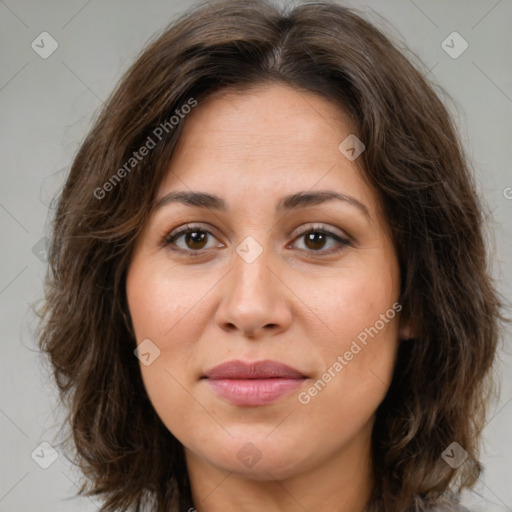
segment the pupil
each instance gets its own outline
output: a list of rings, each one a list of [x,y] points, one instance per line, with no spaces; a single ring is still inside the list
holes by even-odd
[[[187,234],[186,235],[186,239],[187,245],[191,248],[202,248],[206,239],[206,233],[204,232],[194,231]],[[195,245],[199,243],[199,246]]]
[[[314,248],[318,249],[323,247],[325,240],[325,235],[322,233],[310,233],[307,237],[307,242],[312,242],[313,246],[309,248]],[[317,239],[316,243],[315,241],[315,237],[319,237],[320,241]]]

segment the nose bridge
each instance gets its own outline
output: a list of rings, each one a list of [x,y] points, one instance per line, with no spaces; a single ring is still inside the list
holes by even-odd
[[[236,255],[234,255],[234,268],[232,274],[232,289],[233,297],[237,297],[237,300],[243,302],[248,300],[257,301],[262,304],[271,300],[273,293],[271,279],[275,278],[272,274],[269,268],[272,258],[271,250],[268,244],[264,245],[259,243],[254,236],[248,235],[236,248]]]
[[[275,258],[268,244],[259,243],[255,236],[248,236],[235,248],[236,252],[233,256],[233,269],[228,275],[229,283],[222,298],[216,315],[218,324],[225,329],[231,329],[236,328],[246,334],[252,335],[264,328],[284,328],[290,322],[290,314],[283,291],[277,278],[271,270]],[[263,236],[259,236],[262,241]]]

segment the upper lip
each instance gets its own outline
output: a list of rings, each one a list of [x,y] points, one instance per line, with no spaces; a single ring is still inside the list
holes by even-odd
[[[303,378],[306,376],[298,370],[279,361],[269,360],[264,360],[253,362],[245,362],[241,360],[230,360],[215,366],[204,373],[203,377],[211,379],[253,379],[276,378]]]

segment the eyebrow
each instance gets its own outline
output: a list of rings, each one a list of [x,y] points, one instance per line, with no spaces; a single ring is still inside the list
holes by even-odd
[[[312,206],[335,200],[343,201],[357,208],[370,220],[369,210],[365,205],[355,198],[347,195],[332,191],[316,191],[314,192],[304,191],[288,195],[281,198],[276,205],[276,212],[296,210],[303,207]],[[203,192],[175,191],[167,194],[157,201],[155,207],[155,211],[171,203],[180,203],[188,206],[208,209],[212,209],[224,212],[228,210],[225,200],[215,195]]]

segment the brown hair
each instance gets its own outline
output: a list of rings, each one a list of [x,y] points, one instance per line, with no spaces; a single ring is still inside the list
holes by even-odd
[[[473,485],[481,471],[478,449],[499,335],[502,302],[489,274],[484,233],[484,210],[450,116],[428,81],[387,37],[352,10],[327,1],[281,9],[267,1],[226,0],[201,4],[171,25],[147,47],[121,80],[77,153],[56,210],[39,336],[40,349],[49,356],[71,429],[68,441],[76,451],[76,460],[88,480],[79,494],[102,495],[105,511],[138,510],[150,503],[156,511],[187,510],[192,504],[182,446],[160,421],[143,387],[125,295],[125,279],[134,243],[149,217],[156,191],[166,172],[183,125],[168,121],[184,105],[204,101],[212,94],[233,88],[242,91],[259,84],[278,82],[319,95],[340,105],[353,119],[354,131],[367,147],[358,160],[365,179],[378,190],[400,262],[402,314],[415,320],[420,336],[401,342],[392,385],[377,411],[373,435],[374,490],[367,511],[423,510],[443,497],[456,481],[459,489]],[[454,471],[440,455],[454,440],[470,454],[468,460]],[[134,153],[150,139],[157,143],[146,156],[134,162]]]

